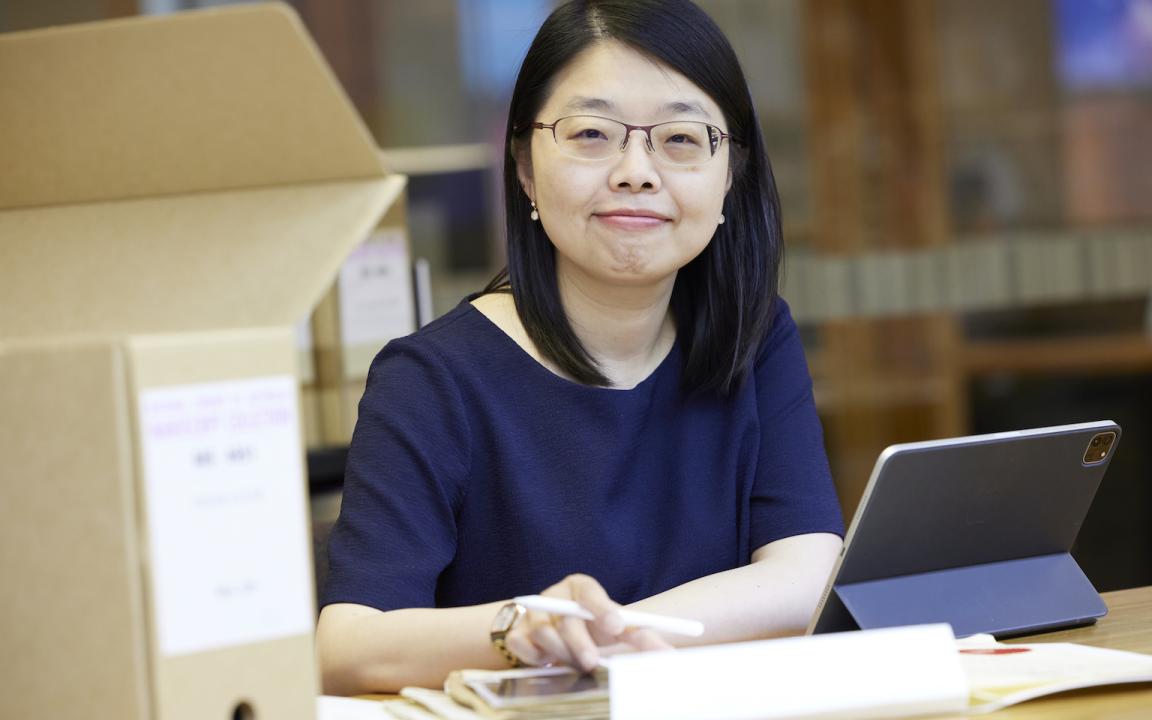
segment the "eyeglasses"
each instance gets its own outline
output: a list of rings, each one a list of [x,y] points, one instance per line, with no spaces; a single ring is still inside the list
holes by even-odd
[[[685,166],[702,164],[714,157],[724,139],[731,137],[713,124],[695,121],[674,121],[645,126],[631,125],[613,119],[588,115],[575,115],[561,118],[550,124],[535,122],[530,127],[540,130],[551,130],[560,152],[569,157],[586,160],[603,160],[625,150],[633,131],[644,131],[646,149],[666,163]]]

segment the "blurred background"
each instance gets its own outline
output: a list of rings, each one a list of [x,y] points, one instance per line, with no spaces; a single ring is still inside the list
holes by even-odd
[[[1119,421],[1125,434],[1076,547],[1077,557],[1100,591],[1152,584],[1152,24],[1152,0],[698,0],[732,39],[749,79],[783,201],[787,257],[783,291],[802,327],[835,476],[850,519],[878,453],[891,443],[1101,419]],[[411,253],[430,262],[434,313],[446,312],[503,266],[500,178],[506,105],[523,52],[555,3],[548,0],[291,0],[397,172],[408,174]],[[159,14],[225,3],[192,0],[6,0],[0,4],[0,32],[140,14]],[[338,458],[328,469],[313,467],[314,474],[341,474]]]

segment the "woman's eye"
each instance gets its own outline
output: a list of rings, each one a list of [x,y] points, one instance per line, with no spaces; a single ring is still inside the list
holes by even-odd
[[[667,143],[678,144],[699,144],[695,138],[686,134],[677,134],[669,137],[666,141]]]
[[[605,135],[599,130],[590,128],[579,131],[575,134],[574,138],[580,140],[592,139],[592,140],[605,138]]]

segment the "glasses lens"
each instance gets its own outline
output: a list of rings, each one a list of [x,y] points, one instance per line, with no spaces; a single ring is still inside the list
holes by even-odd
[[[680,121],[657,125],[651,129],[652,141],[656,151],[662,158],[674,164],[690,165],[705,162],[713,156],[720,136],[711,126],[700,122]]]
[[[555,127],[555,138],[562,152],[572,157],[593,160],[606,158],[617,152],[624,140],[625,128],[622,124],[609,119],[592,116],[573,116],[557,120]]]
[[[595,116],[570,116],[556,121],[554,132],[556,141],[562,153],[571,157],[590,160],[606,159],[618,153],[626,138],[627,127],[618,121]],[[705,162],[713,156],[718,148],[721,138],[719,129],[705,123],[690,121],[675,121],[652,126],[651,137],[653,149],[663,161],[678,165],[693,165]]]

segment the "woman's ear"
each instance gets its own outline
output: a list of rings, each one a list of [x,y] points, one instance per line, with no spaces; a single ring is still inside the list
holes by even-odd
[[[529,149],[522,146],[520,142],[514,140],[511,148],[513,157],[516,163],[518,179],[523,190],[531,201],[535,202],[535,193],[532,169],[531,166],[531,155]]]

